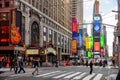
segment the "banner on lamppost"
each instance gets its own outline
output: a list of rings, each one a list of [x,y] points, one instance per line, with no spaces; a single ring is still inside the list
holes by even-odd
[[[72,54],[76,54],[77,52],[77,41],[76,40],[72,40]]]

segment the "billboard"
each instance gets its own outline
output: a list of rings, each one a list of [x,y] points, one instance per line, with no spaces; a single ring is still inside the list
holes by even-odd
[[[35,55],[39,54],[39,49],[27,49],[26,52],[26,54],[31,55]]]
[[[10,41],[10,28],[9,23],[10,25],[9,17],[9,13],[5,12],[1,12],[3,13],[0,13],[0,45],[3,46],[8,46]]]
[[[72,54],[76,54],[77,52],[77,41],[76,40],[72,40]]]
[[[93,46],[93,42],[94,42],[93,36],[88,37],[90,38],[90,48],[94,47]]]
[[[90,48],[90,41],[89,37],[86,37],[86,50],[89,50]]]
[[[100,49],[100,42],[94,42],[94,51],[97,52],[98,51],[99,53]]]
[[[94,25],[93,29],[94,33],[97,33],[95,32],[100,33],[100,30],[101,26],[100,28],[101,24],[99,23],[94,23],[93,27]]]
[[[104,42],[105,38],[102,34],[100,37],[100,46],[103,48],[105,44],[104,45],[105,40]]]
[[[79,37],[78,38],[79,42],[78,40],[79,46],[80,47],[82,47],[83,43],[83,30],[81,28],[79,31]]]
[[[72,32],[72,38],[73,40],[77,40],[78,42],[78,39],[79,33],[75,32]]]
[[[77,22],[76,18],[72,18],[72,32],[77,32]]]

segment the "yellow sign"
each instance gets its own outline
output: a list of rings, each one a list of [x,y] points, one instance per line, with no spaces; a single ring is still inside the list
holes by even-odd
[[[34,55],[39,54],[39,50],[37,49],[27,49],[26,52],[26,54]]]

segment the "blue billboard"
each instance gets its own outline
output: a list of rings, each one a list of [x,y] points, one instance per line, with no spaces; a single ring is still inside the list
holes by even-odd
[[[72,40],[76,40],[77,42],[78,45],[79,39],[78,40],[79,33],[75,32],[74,32],[72,32]]]
[[[79,31],[79,37],[78,38],[79,42],[77,43],[79,43],[79,47],[82,47],[83,43],[83,30],[81,28]]]
[[[95,23],[94,26],[93,31],[96,32],[100,32],[100,27],[101,29],[100,25],[101,27],[100,23]]]

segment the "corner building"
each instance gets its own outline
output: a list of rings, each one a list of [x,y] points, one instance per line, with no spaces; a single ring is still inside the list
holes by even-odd
[[[18,44],[20,44],[24,43],[26,47],[26,50],[33,46],[37,49],[39,49],[39,54],[42,54],[41,50],[47,48],[48,44],[52,44],[56,50],[57,54],[57,59],[60,60],[64,59],[69,57],[71,53],[71,5],[70,7],[71,3],[70,0],[8,0],[8,1],[8,3],[4,4],[5,1],[7,1],[7,0],[0,0],[0,13],[3,12],[7,11],[5,10],[3,5],[4,5],[11,4],[11,8],[10,7],[10,5],[8,5],[8,8],[6,8],[10,10],[8,10],[9,13],[12,9],[16,9],[14,10],[21,12],[22,16],[21,17],[21,27],[20,25],[21,42]],[[7,46],[4,47],[13,46],[12,49],[12,52],[14,49],[14,46],[17,46],[15,45],[11,44]],[[7,51],[7,50],[8,49],[4,50]]]

